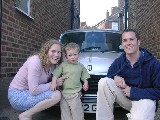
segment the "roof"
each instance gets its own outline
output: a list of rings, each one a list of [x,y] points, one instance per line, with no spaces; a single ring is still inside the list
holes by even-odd
[[[71,30],[67,30],[63,33],[62,34],[70,33],[77,32],[109,32],[116,33],[120,33],[122,32],[118,30],[106,29],[75,29]]]

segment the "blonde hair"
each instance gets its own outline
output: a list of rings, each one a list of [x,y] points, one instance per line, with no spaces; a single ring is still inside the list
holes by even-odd
[[[80,48],[78,44],[71,42],[72,43],[68,43],[65,47],[64,49],[65,51],[65,55],[67,51],[72,50],[73,50],[73,49],[78,51],[79,52],[80,52]]]
[[[53,44],[57,44],[61,46],[62,48],[62,44],[57,40],[55,39],[51,39],[49,40],[43,44],[41,48],[38,52],[34,53],[34,55],[38,55],[39,57],[43,68],[46,68],[47,66],[47,64],[49,60],[48,61],[48,56],[47,55],[49,50]],[[62,54],[61,57],[58,63],[59,65],[62,61]]]

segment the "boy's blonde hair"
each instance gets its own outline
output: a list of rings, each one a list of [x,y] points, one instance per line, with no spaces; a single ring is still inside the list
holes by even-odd
[[[78,44],[71,42],[72,43],[68,43],[65,47],[64,49],[65,55],[67,51],[72,50],[78,50],[76,51],[80,52],[80,48]]]

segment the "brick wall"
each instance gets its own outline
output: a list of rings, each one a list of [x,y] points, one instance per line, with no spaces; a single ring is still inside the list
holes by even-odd
[[[136,0],[128,0],[129,2],[128,11],[129,15],[128,16],[129,28],[133,28],[139,31],[140,32],[141,40],[141,46],[146,48],[150,51],[160,60],[160,0],[148,0],[144,1]],[[122,0],[118,0],[121,2],[122,2]]]
[[[154,54],[158,59],[160,62],[160,0],[143,0],[145,1],[139,0],[128,0],[128,26],[129,28],[133,28],[140,32],[141,40],[141,46],[146,48]],[[123,15],[124,13],[124,0],[118,0],[119,6],[121,8]],[[123,30],[124,22],[125,21],[121,21],[121,30]],[[123,17],[122,20],[124,20]]]
[[[39,50],[42,42],[43,44],[45,40],[49,38],[59,38],[60,34],[71,27],[71,4],[72,0],[32,0],[31,3],[31,18],[19,11],[15,8],[15,0],[3,0],[2,7],[2,12],[1,45],[1,78],[12,77],[13,77],[18,70],[22,65],[23,63],[27,58],[27,57],[35,51]],[[78,20],[75,16],[75,19],[74,24],[75,22],[74,28],[79,28],[77,21]],[[78,14],[77,10],[76,8],[74,14]]]

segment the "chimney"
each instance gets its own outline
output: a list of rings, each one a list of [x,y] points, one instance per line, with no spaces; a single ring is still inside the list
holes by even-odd
[[[107,9],[106,16],[106,20],[109,20],[109,13]]]

